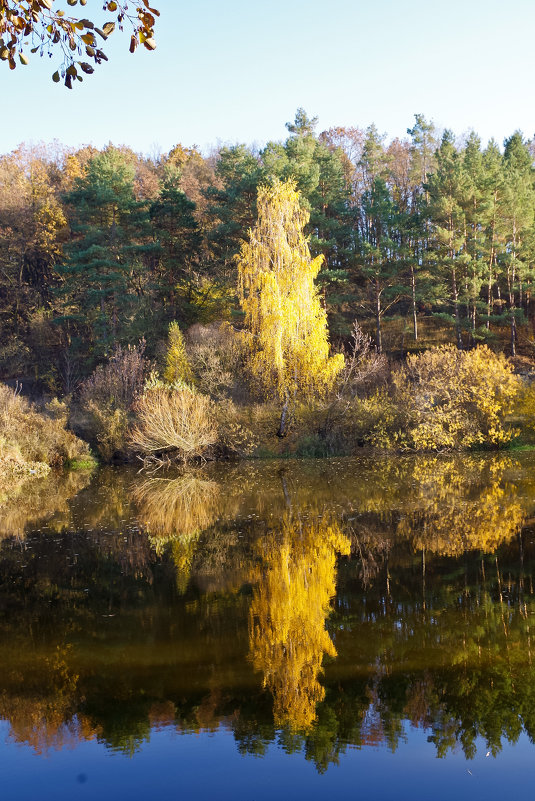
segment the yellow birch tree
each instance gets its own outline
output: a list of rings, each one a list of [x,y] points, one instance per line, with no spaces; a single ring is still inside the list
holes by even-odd
[[[344,366],[343,354],[330,355],[326,315],[314,283],[323,261],[322,254],[312,259],[303,230],[310,216],[299,204],[299,194],[293,181],[284,182],[276,181],[273,185],[258,187],[258,222],[249,233],[249,241],[243,244],[238,259],[239,291],[241,306],[245,313],[244,343],[247,365],[260,390],[268,397],[276,397],[283,403],[278,436],[284,436],[287,429],[290,406],[299,398],[323,395],[331,389],[338,373]]]

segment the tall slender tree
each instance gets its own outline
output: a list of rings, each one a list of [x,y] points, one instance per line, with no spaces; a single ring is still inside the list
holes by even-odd
[[[324,258],[320,255],[311,259],[308,243],[303,231],[308,221],[308,213],[300,206],[299,195],[293,182],[276,182],[271,186],[260,186],[258,194],[258,222],[250,232],[249,242],[243,244],[238,262],[240,301],[245,314],[244,346],[248,368],[264,395],[277,397],[282,404],[278,436],[286,435],[291,408],[298,398],[318,396],[330,389],[345,360],[340,353],[331,357],[327,331],[327,318],[314,283]]]
[[[519,305],[522,306],[522,291],[528,265],[525,250],[528,234],[533,224],[535,208],[534,174],[531,155],[521,133],[517,131],[505,142],[504,161],[504,186],[503,199],[500,209],[500,215],[506,250],[502,254],[502,261],[505,265],[510,316],[511,345],[511,356],[516,355],[517,315],[516,291],[518,291]]]

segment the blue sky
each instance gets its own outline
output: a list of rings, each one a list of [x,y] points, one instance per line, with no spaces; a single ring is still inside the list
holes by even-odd
[[[285,122],[292,120],[298,106],[319,117],[319,130],[335,125],[365,127],[373,122],[390,138],[404,135],[416,111],[461,135],[473,127],[485,141],[492,137],[501,142],[518,127],[530,138],[535,132],[533,89],[535,74],[535,1],[509,0],[508,4],[494,0],[377,0],[368,3],[361,0],[273,0],[269,3],[240,0],[153,0],[161,14],[156,30],[157,50],[152,53],[139,49],[133,56],[128,53],[129,35],[116,33],[105,43],[109,61],[70,91],[50,81],[55,62],[34,57],[29,66],[11,71],[0,61],[0,89],[4,121],[0,128],[0,152],[6,153],[22,142],[59,140],[67,145],[125,143],[140,152],[166,151],[177,142],[207,149],[219,143],[258,143],[286,137]],[[84,14],[103,21],[101,0],[88,0]]]

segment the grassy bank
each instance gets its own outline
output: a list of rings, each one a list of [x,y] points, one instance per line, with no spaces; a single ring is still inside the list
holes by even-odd
[[[54,400],[41,409],[37,409],[16,391],[4,385],[0,385],[0,486],[16,485],[26,477],[43,477],[54,467],[67,466],[72,463],[94,463],[88,444],[77,437],[67,427],[68,410],[66,405]]]

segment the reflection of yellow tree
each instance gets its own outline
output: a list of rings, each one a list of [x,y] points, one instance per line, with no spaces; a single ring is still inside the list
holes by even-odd
[[[288,723],[295,729],[308,728],[314,721],[316,704],[324,697],[324,690],[318,679],[324,653],[335,657],[336,651],[325,626],[331,599],[335,592],[335,567],[336,553],[349,554],[350,540],[342,533],[338,524],[321,518],[303,521],[288,515],[283,519],[281,536],[271,532],[263,543],[264,572],[251,604],[250,646],[251,658],[255,668],[263,673],[265,686],[269,688],[274,698],[274,718],[277,725]]]
[[[177,569],[177,586],[182,593],[186,589],[199,535],[212,524],[218,515],[219,501],[219,486],[214,482],[199,477],[190,472],[173,479],[155,478],[147,480],[133,489],[133,497],[139,507],[141,520],[147,529],[150,541],[159,554],[168,543],[171,543],[171,553]]]
[[[467,475],[466,466],[455,459],[442,460],[437,458],[429,458],[415,463],[412,477],[413,489],[405,505],[404,514],[398,525],[398,533],[411,539],[416,548],[424,548],[441,555],[456,556],[467,550],[478,549],[491,553],[500,545],[508,542],[519,530],[525,516],[515,487],[504,480],[504,472],[513,465],[509,459],[500,457],[480,462],[473,462],[471,466],[477,472]]]

